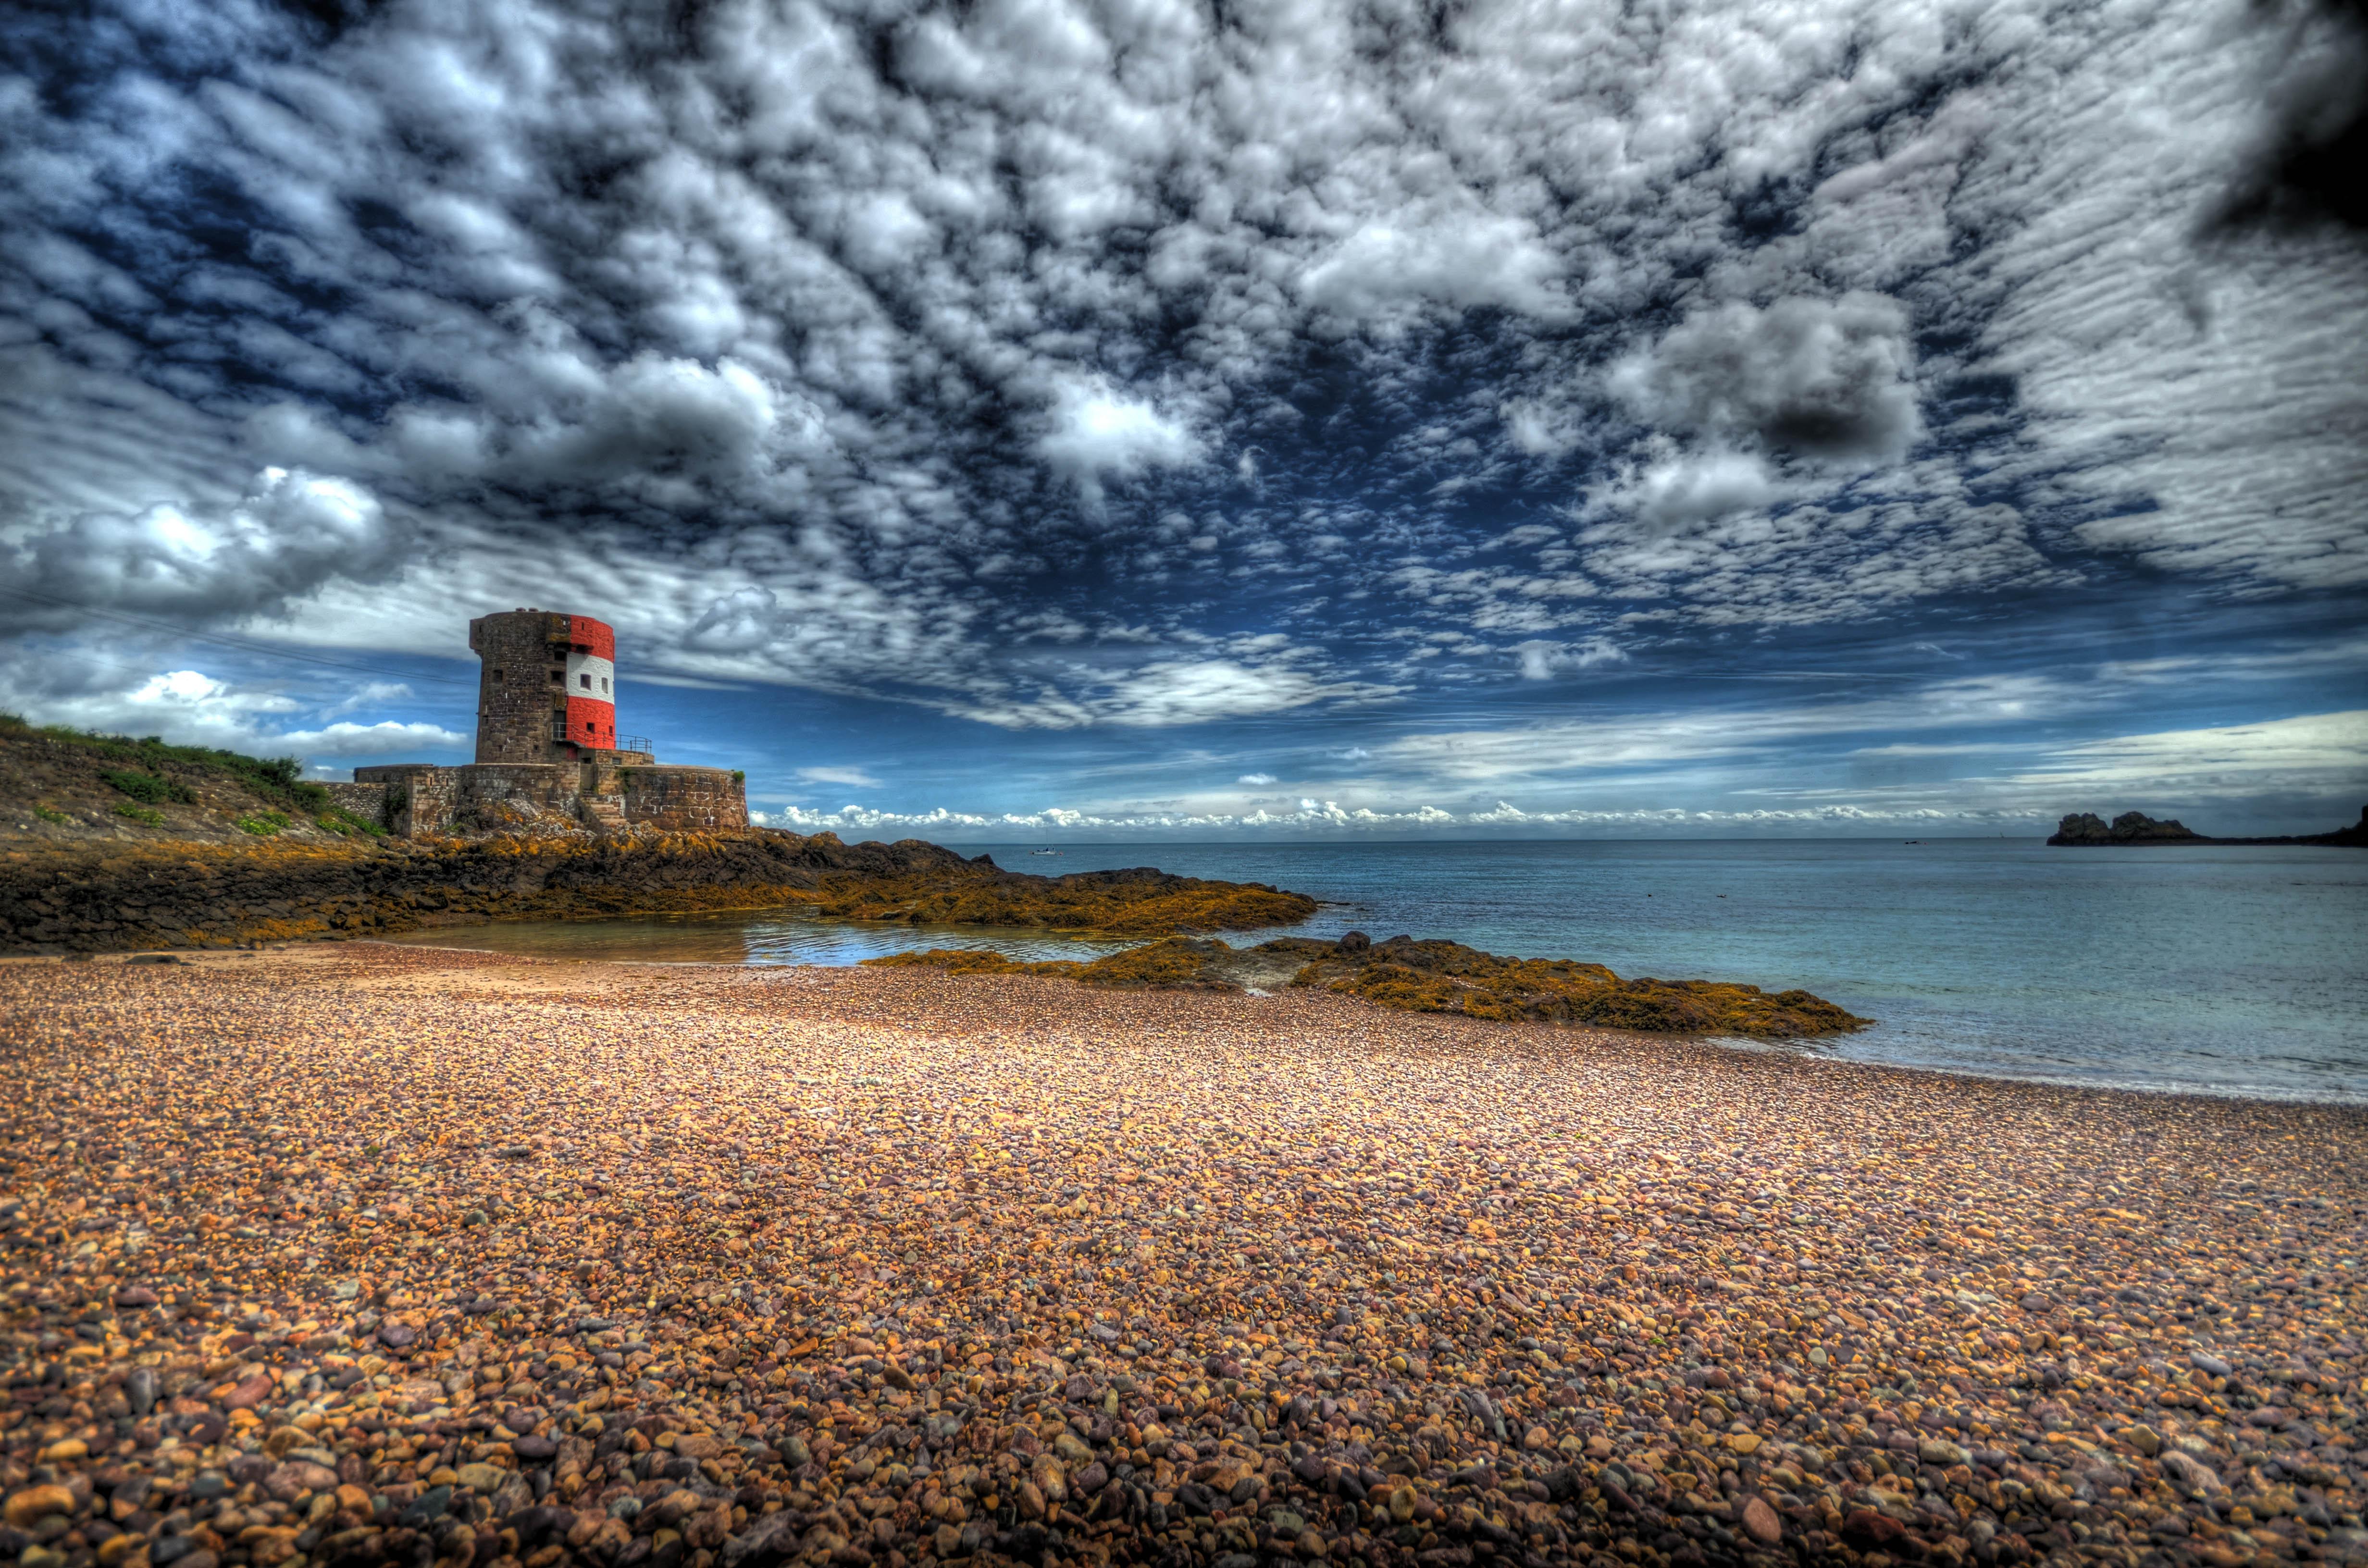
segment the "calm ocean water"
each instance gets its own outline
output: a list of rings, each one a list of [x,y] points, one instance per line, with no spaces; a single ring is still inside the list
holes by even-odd
[[[1063,846],[1060,857],[1030,855],[1030,845],[961,844],[1013,869],[1054,873],[1148,864],[1182,874],[1274,883],[1326,901],[1297,934],[1445,937],[1498,953],[1603,961],[1621,973],[1804,986],[1880,1023],[1856,1035],[1792,1049],[1842,1058],[2055,1081],[2368,1103],[2368,852],[2294,847],[2053,850],[2031,840],[1788,840]],[[1092,955],[1112,945],[972,930],[877,930],[770,915],[480,927],[413,939],[515,951],[681,961],[842,963],[913,946],[991,946],[1032,957]]]

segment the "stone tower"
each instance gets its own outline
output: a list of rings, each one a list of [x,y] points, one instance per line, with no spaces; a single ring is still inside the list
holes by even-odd
[[[614,635],[611,627],[587,617],[526,609],[475,618],[469,623],[469,644],[482,661],[475,762],[481,765],[567,763],[616,752]]]
[[[616,733],[614,634],[610,626],[586,617],[524,608],[471,619],[468,642],[482,661],[475,761],[463,767],[395,763],[356,768],[353,784],[331,786],[341,804],[404,838],[432,838],[456,832],[495,833],[563,821],[603,830],[638,824],[671,831],[746,830],[749,824],[743,775],[713,767],[658,765],[647,741]]]

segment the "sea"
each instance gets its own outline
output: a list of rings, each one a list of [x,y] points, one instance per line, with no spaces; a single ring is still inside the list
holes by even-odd
[[[1274,884],[1323,901],[1303,926],[1229,936],[1237,946],[1278,935],[1445,937],[1499,954],[1600,961],[1623,975],[1711,979],[1806,989],[1878,1022],[1866,1030],[1816,1041],[1732,1046],[2071,1085],[2368,1104],[2368,851],[2305,846],[2050,847],[2031,839],[1853,839],[1146,844],[957,844],[1008,869],[1048,874],[1150,865],[1182,875]],[[884,953],[934,947],[993,947],[1019,958],[1092,957],[1123,945],[1019,931],[865,926],[768,912],[483,926],[409,935],[403,940],[537,955],[676,963],[848,964]]]

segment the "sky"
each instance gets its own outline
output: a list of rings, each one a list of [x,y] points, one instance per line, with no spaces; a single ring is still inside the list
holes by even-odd
[[[469,760],[476,682],[467,618],[526,605],[598,617],[619,632],[620,725],[673,761],[743,768],[760,821],[860,837],[2026,834],[2073,810],[2177,815],[2207,833],[2318,831],[2355,818],[2368,789],[2368,209],[2342,172],[2368,165],[2368,6],[2268,0],[1575,0],[1563,4],[973,0],[967,4],[97,3],[73,21],[27,6],[0,15],[0,700],[30,719],[301,757],[323,778],[370,762]]]

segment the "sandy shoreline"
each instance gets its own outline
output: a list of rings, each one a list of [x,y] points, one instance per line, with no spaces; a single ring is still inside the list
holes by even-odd
[[[1257,1562],[1285,1557],[1451,1568],[1482,1561],[2261,1561],[2361,1555],[2368,1110],[1963,1079],[1633,1036],[1385,1012],[1338,997],[1108,994],[1057,981],[904,971],[655,969],[343,945],[187,962],[1,965],[0,1228],[12,1390],[0,1415],[8,1553],[28,1568],[467,1562],[484,1568],[954,1560]]]

